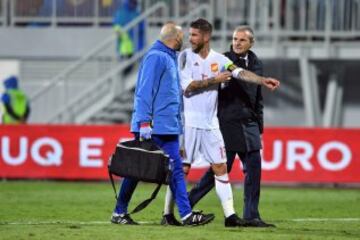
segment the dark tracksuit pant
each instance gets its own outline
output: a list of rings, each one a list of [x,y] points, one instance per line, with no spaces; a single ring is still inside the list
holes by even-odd
[[[172,169],[172,178],[170,184],[171,189],[177,205],[178,206],[179,214],[182,218],[191,213],[192,211],[188,198],[186,190],[186,184],[184,180],[184,175],[182,167],[182,159],[180,155],[179,146],[179,140],[177,135],[152,135],[152,138],[157,145],[167,154],[170,156],[171,162],[170,162]],[[138,182],[137,180],[129,178],[124,178],[120,188],[119,196],[117,202],[114,212],[121,214],[128,213],[128,205]]]
[[[245,178],[244,181],[244,196],[243,219],[249,219],[260,218],[259,214],[258,209],[260,194],[261,166],[261,158],[259,149],[254,151],[246,152],[226,151],[227,159],[227,164],[228,172],[231,172],[232,167],[237,153],[240,158],[242,162],[243,166],[243,170]],[[210,168],[203,176],[199,182],[192,189],[189,194],[190,203],[192,207],[204,196],[214,187],[214,173]]]

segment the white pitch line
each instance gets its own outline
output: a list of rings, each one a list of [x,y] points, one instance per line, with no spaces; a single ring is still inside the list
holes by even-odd
[[[322,222],[335,221],[339,222],[346,221],[360,221],[360,218],[300,218],[296,219],[290,219],[290,221],[301,222]]]
[[[0,222],[0,225],[49,225],[64,224],[68,224],[85,225],[99,225],[110,224],[110,222],[108,221],[91,221],[87,222],[71,221],[31,221],[27,222]]]
[[[3,225],[55,225],[59,224],[64,225],[64,224],[75,225],[108,225],[113,224],[109,221],[89,221],[85,222],[75,221],[40,221],[36,222],[30,221],[28,222],[0,222],[0,226]],[[138,221],[139,224],[150,224],[151,222],[142,221]]]
[[[55,225],[59,224],[64,225],[109,225],[112,223],[109,221],[89,221],[85,222],[79,221],[39,221],[17,222],[1,222],[0,220],[0,226],[3,225]],[[360,221],[360,218],[296,218],[294,219],[286,219],[283,221],[304,222],[356,222]],[[154,224],[154,222],[144,221],[139,221],[138,223],[143,225],[150,224]]]

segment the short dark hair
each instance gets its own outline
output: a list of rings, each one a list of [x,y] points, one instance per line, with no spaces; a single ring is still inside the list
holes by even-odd
[[[198,19],[192,22],[191,21],[190,27],[193,28],[198,29],[203,32],[206,33],[211,33],[212,31],[212,27],[211,23],[209,23],[206,19],[200,18],[198,18]]]

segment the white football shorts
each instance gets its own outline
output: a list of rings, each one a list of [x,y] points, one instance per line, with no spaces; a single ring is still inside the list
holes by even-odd
[[[213,129],[209,130],[190,127],[185,126],[184,133],[185,158],[183,159],[183,163],[187,164],[191,164],[202,154],[204,160],[212,164],[226,163],[226,156],[224,142],[220,129]]]

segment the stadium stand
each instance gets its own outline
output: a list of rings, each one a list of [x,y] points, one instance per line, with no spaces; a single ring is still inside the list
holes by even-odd
[[[147,31],[147,46],[155,40],[160,24],[170,20],[175,21],[187,27],[190,21],[200,16],[208,19],[215,25],[213,48],[219,51],[224,51],[228,49],[233,29],[239,24],[247,24],[254,28],[257,37],[254,50],[264,62],[266,75],[274,76],[282,80],[282,86],[276,94],[271,94],[265,91],[265,116],[267,125],[296,126],[353,127],[360,126],[360,98],[358,93],[360,86],[358,79],[360,54],[360,0],[229,0],[225,1],[207,0],[139,0],[139,5],[142,15],[126,26],[126,30],[133,28],[138,21],[145,20]],[[115,55],[115,36],[111,27],[111,19],[121,0],[0,0],[0,59],[17,59],[20,63],[20,72],[23,88],[31,98],[33,112],[30,119],[31,123],[115,123],[128,122],[132,107],[132,93],[136,77],[136,70],[126,77],[121,75],[122,71],[131,64],[136,64],[141,58],[144,50],[126,61],[118,62]]]

